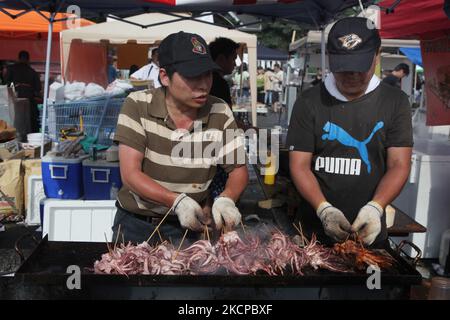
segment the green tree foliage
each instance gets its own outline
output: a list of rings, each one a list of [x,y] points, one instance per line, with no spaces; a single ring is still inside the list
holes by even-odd
[[[297,25],[293,23],[285,22],[279,20],[274,22],[264,22],[262,26],[262,31],[257,33],[256,34],[258,38],[258,42],[264,46],[280,50],[281,51],[287,52],[292,38],[293,31],[296,30],[296,41],[305,34],[307,30],[304,30]]]

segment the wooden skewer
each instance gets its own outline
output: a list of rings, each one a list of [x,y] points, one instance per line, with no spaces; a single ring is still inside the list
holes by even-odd
[[[166,213],[163,218],[162,218],[160,222],[156,227],[155,229],[146,241],[148,243],[151,239],[153,236],[157,231],[161,225],[165,220],[169,214],[172,209],[171,207]]]
[[[310,241],[305,237],[303,231],[302,226],[300,221],[298,221],[299,229],[300,227],[301,237],[302,237],[304,242],[306,243],[304,244],[309,244]]]
[[[109,253],[112,253],[112,251],[110,247],[109,242],[108,243],[106,232],[104,232],[105,239],[106,243]]]
[[[300,236],[302,235],[300,230],[293,222],[292,224],[295,229],[296,229]]]
[[[244,225],[241,219],[240,223],[242,227],[244,234],[245,236],[246,234],[246,230]]]
[[[157,232],[161,242],[162,244],[164,240],[163,239],[159,230],[158,228],[157,231]]]
[[[211,242],[210,239],[209,231],[207,226],[205,224],[205,228],[207,239],[210,243]]]
[[[114,250],[116,250],[117,242],[119,238],[121,228],[121,224],[119,224],[118,231],[116,237],[116,239],[114,245]]]
[[[122,242],[124,246],[125,244],[124,233],[122,233]]]
[[[184,241],[189,229],[186,229],[186,230],[182,239],[173,258],[172,260],[175,260],[178,254],[180,249],[181,249],[182,244]]]

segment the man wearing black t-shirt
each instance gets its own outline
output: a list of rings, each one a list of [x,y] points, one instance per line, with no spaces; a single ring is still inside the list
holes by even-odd
[[[394,69],[390,75],[386,76],[383,80],[384,83],[400,88],[401,88],[401,80],[409,75],[409,67],[408,65],[404,63],[399,63]]]
[[[232,73],[236,65],[235,61],[237,57],[237,49],[239,48],[239,44],[230,39],[221,37],[223,38],[217,38],[212,42],[209,45],[210,50],[213,61],[221,68],[221,70],[213,72],[213,82],[210,94],[222,99],[231,107],[232,103],[230,91],[230,88],[227,82],[223,77]]]
[[[344,240],[355,232],[366,245],[381,245],[387,238],[386,224],[384,216],[384,209],[400,192],[409,174],[412,146],[411,113],[407,97],[401,90],[382,83],[374,74],[375,67],[380,57],[380,46],[381,42],[378,31],[368,19],[352,17],[340,20],[330,30],[327,47],[331,72],[323,83],[306,91],[296,102],[290,124],[287,143],[290,148],[290,165],[291,175],[298,190],[304,199],[299,212],[299,217],[309,236],[313,231],[325,244]]]

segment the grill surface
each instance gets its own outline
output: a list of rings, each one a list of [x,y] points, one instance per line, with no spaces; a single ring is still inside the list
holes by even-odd
[[[107,252],[106,243],[49,242],[45,237],[33,253],[21,266],[15,275],[28,283],[57,284],[65,283],[69,275],[65,272],[70,265],[79,266],[82,272],[81,276],[84,283],[92,284],[113,285],[118,284],[132,286],[177,286],[190,285],[216,287],[226,286],[273,287],[298,286],[324,286],[365,285],[369,275],[364,273],[337,273],[325,270],[304,269],[304,276],[298,276],[287,274],[280,276],[256,275],[244,275],[244,276],[221,274],[192,276],[188,275],[175,276],[171,275],[132,275],[128,277],[121,275],[97,275],[88,270],[93,268],[94,262],[99,259],[103,253]],[[381,282],[386,285],[411,285],[420,283],[421,277],[417,271],[395,252],[391,248],[385,249],[397,262],[394,268],[381,273]]]

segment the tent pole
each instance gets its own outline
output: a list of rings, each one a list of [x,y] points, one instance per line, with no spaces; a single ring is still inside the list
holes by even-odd
[[[325,79],[325,64],[326,66],[325,57],[325,28],[322,28],[321,31],[321,59],[322,77],[322,81],[326,80]]]
[[[44,91],[43,109],[42,116],[42,124],[41,131],[42,135],[41,140],[41,148],[40,153],[41,159],[44,155],[45,133],[45,129],[47,113],[47,103],[49,92],[48,93],[49,83],[50,68],[51,50],[52,44],[53,24],[53,20],[56,14],[52,13],[50,19],[49,18],[48,31],[47,47],[46,58],[45,72]]]

